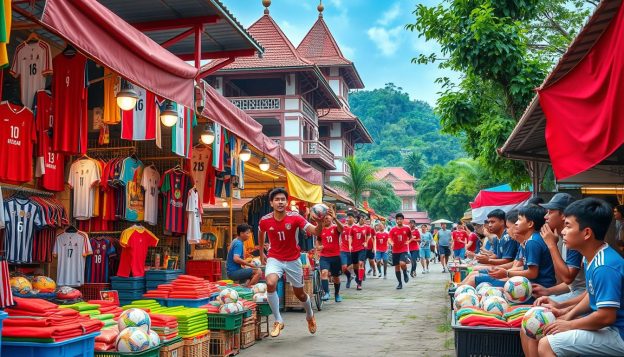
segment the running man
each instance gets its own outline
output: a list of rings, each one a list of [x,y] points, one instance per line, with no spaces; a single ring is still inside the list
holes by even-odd
[[[365,222],[368,232],[366,246],[367,249],[366,258],[368,261],[370,268],[366,275],[370,275],[372,271],[373,276],[377,276],[377,272],[375,260],[375,250],[376,252],[375,243],[375,229],[371,226],[371,222],[370,218],[366,218]]]
[[[387,252],[388,248],[388,244],[389,234],[385,230],[383,223],[378,223],[376,226],[375,241],[376,249],[376,253],[375,258],[377,263],[377,267],[379,272],[379,279],[382,275],[381,273],[382,261],[383,263],[383,279],[387,279],[387,270],[388,254]]]
[[[342,271],[346,277],[346,288],[350,288],[351,283],[352,279],[352,272],[350,271],[352,263],[351,257],[351,253],[349,240],[350,232],[355,220],[355,216],[352,212],[348,212],[346,220],[346,226],[343,226],[343,230],[341,235],[340,246],[340,254],[342,267]]]
[[[352,226],[350,230],[349,239],[353,267],[353,271],[357,272],[355,278],[357,286],[357,290],[362,290],[362,282],[364,278],[364,273],[365,271],[364,266],[366,258],[366,250],[365,243],[368,230],[365,225],[365,219],[364,215],[360,215],[358,220],[359,224]]]
[[[269,200],[273,211],[260,219],[259,226],[259,245],[263,247],[267,236],[271,245],[268,254],[268,259],[263,250],[260,251],[261,262],[266,266],[265,271],[268,294],[268,302],[272,309],[275,320],[271,333],[271,337],[278,337],[285,326],[279,310],[279,299],[276,289],[278,280],[285,274],[287,280],[292,286],[294,295],[298,298],[306,312],[306,317],[309,332],[313,334],[318,330],[313,312],[310,298],[304,291],[303,272],[301,260],[301,251],[298,245],[298,230],[304,230],[308,235],[321,236],[322,224],[314,225],[310,223],[297,212],[287,211],[289,194],[284,188],[275,188],[269,194]]]
[[[403,225],[404,215],[401,213],[397,213],[395,218],[397,225],[390,230],[389,235],[389,241],[392,246],[392,259],[396,277],[399,283],[395,289],[403,289],[403,283],[401,279],[401,270],[406,284],[409,280],[406,263],[409,259],[408,254],[408,242],[411,238],[411,231],[408,227]]]
[[[321,284],[325,293],[322,298],[325,302],[330,299],[329,286],[329,274],[331,273],[334,285],[335,301],[340,303],[342,299],[339,294],[340,288],[341,261],[340,252],[340,236],[343,231],[343,226],[340,221],[336,219],[334,212],[331,208],[323,220],[323,229],[320,236],[317,239],[317,248],[320,252]]]
[[[420,244],[421,238],[420,233],[417,228],[415,220],[410,220],[409,225],[411,232],[412,236],[409,242],[409,248],[411,264],[410,275],[413,278],[417,276],[416,271],[418,263],[420,259]]]
[[[421,225],[421,230],[420,234],[421,238],[421,245],[420,254],[422,269],[423,274],[429,273],[429,266],[431,255],[431,246],[433,242],[433,237],[429,231],[428,233],[428,226],[425,224]]]

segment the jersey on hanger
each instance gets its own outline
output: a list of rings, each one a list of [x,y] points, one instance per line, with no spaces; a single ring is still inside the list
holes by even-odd
[[[174,170],[168,170],[161,178],[160,190],[163,195],[163,204],[164,230],[176,234],[182,234],[186,233],[186,213],[185,211],[187,200],[188,191],[192,188],[192,178],[185,173]]]
[[[190,158],[191,154],[191,145],[193,141],[192,136],[193,127],[197,125],[196,117],[192,110],[174,102],[178,115],[178,119],[175,126],[172,127],[172,151],[176,154],[183,157]]]
[[[122,167],[119,179],[124,188],[125,198],[125,203],[124,218],[129,221],[143,221],[144,217],[144,195],[141,187],[141,183],[143,175],[143,164],[140,160],[130,157],[123,159]]]
[[[32,168],[33,146],[36,139],[36,134],[33,115],[32,111],[25,107],[16,106],[5,101],[0,104],[0,181],[10,183],[18,184],[29,182],[32,178]]]
[[[109,277],[109,258],[116,254],[115,248],[110,239],[99,237],[95,238],[89,238],[92,254],[86,258],[85,277],[85,282],[90,283],[108,283]]]
[[[37,133],[37,170],[36,168],[37,176],[42,177],[40,181],[41,186],[47,190],[59,192],[65,190],[64,183],[65,162],[63,154],[53,152],[51,148],[52,146],[51,136],[54,129],[54,122],[52,106],[52,98],[49,91],[41,90],[36,93],[34,105],[35,120]]]
[[[40,207],[29,199],[14,198],[4,202],[5,231],[4,232],[4,245],[8,262],[27,263],[32,261],[32,250],[35,231],[46,224],[45,223]]]
[[[123,231],[120,238],[120,243],[122,247],[121,257],[117,274],[117,276],[126,277],[132,276],[135,277],[142,277],[145,273],[144,267],[149,247],[155,247],[158,243],[158,238],[150,231],[143,227],[134,226]]]
[[[200,200],[203,203],[209,203],[214,204],[214,189],[215,173],[211,163],[212,159],[212,148],[203,146],[193,148],[191,163],[191,172],[194,182],[194,184],[197,189]]]
[[[117,104],[116,96],[120,89],[120,77],[106,67],[103,74],[105,78],[103,82],[104,88],[103,123],[109,125],[113,125],[118,124],[121,120],[121,110]]]
[[[46,82],[45,76],[53,72],[52,68],[51,53],[49,45],[45,42],[40,40],[32,43],[24,42],[17,46],[14,55],[10,71],[13,76],[20,79],[21,99],[22,103],[28,108],[32,108],[35,94],[39,90],[45,88]]]
[[[73,212],[74,218],[81,220],[89,219],[93,216],[95,184],[100,181],[100,177],[99,170],[95,161],[88,159],[83,159],[75,162],[71,165],[69,175],[68,182],[73,190]]]
[[[84,284],[85,256],[92,254],[91,247],[89,243],[87,234],[80,231],[72,233],[66,232],[59,234],[52,253],[58,257],[57,276],[57,285],[62,286],[79,286]]]
[[[122,111],[122,131],[121,138],[128,140],[155,140],[156,134],[157,117],[156,106],[156,98],[154,94],[141,87],[133,86],[138,95],[138,99],[134,109],[126,111]]]
[[[188,217],[187,230],[187,241],[191,244],[195,244],[200,242],[202,234],[201,229],[202,213],[203,209],[199,200],[198,193],[196,189],[189,189],[186,209]]]
[[[143,171],[143,176],[141,181],[141,185],[145,192],[144,207],[144,221],[151,225],[157,225],[158,209],[159,187],[160,179],[160,175],[154,167],[148,166]]]

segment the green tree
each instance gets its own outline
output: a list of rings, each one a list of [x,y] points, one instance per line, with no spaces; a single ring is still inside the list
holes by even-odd
[[[353,156],[345,158],[348,170],[347,174],[342,181],[336,181],[331,183],[331,185],[346,192],[353,201],[357,208],[361,202],[362,194],[366,191],[370,191],[372,193],[378,190],[383,190],[383,184],[374,177],[377,170],[371,163],[359,160]]]
[[[392,186],[389,182],[382,181],[377,189],[372,191],[369,200],[370,207],[374,209],[377,214],[381,216],[387,216],[392,213],[397,212],[401,209],[401,205],[402,201],[395,193]]]
[[[427,169],[427,165],[424,160],[423,154],[418,151],[413,151],[405,157],[403,162],[403,166],[406,171],[413,176],[418,178],[422,176]]]
[[[501,147],[521,116],[529,102],[555,60],[563,53],[595,3],[594,1],[570,0],[446,0],[435,6],[416,5],[416,22],[406,26],[408,30],[416,31],[427,40],[432,40],[441,44],[440,54],[422,54],[411,60],[415,63],[428,63],[437,62],[440,68],[454,70],[462,75],[456,84],[447,78],[437,78],[443,89],[436,105],[436,112],[440,117],[443,131],[462,138],[465,150],[493,177],[510,183],[515,187],[528,183],[528,175],[520,162],[503,159],[497,155],[496,149]]]

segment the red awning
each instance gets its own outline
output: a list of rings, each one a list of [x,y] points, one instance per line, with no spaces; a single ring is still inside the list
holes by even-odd
[[[156,94],[179,103],[190,108],[194,108],[194,80],[198,72],[196,68],[188,64],[166,50],[102,5],[96,1],[84,0],[47,0],[41,22],[74,45],[82,52],[136,84]]]
[[[288,171],[313,184],[323,186],[323,181],[321,173],[304,162],[289,152],[283,149],[271,139],[262,133],[262,125],[221,95],[213,88],[204,81],[200,81],[199,86],[203,89],[204,101],[204,108],[201,115],[221,125],[234,134],[254,147],[279,161]]]
[[[587,55],[567,74],[552,84],[539,90],[539,100],[546,118],[545,138],[555,177],[560,180],[590,169],[608,157],[624,144],[624,109],[621,98],[624,94],[624,7],[620,5],[618,13],[602,36]]]

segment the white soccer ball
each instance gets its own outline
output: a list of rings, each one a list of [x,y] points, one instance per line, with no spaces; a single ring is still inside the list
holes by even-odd
[[[239,312],[239,306],[235,303],[227,303],[225,304],[220,306],[219,311],[219,313],[224,314],[228,314],[235,313]]]
[[[482,291],[481,296],[483,299],[494,296],[503,298],[505,296],[504,295],[500,288],[492,287],[487,287],[489,288],[484,288]]]
[[[325,204],[320,203],[315,205],[310,209],[310,211],[311,215],[318,221],[322,220],[327,214],[329,209]]]
[[[463,294],[459,294],[454,300],[454,304],[457,311],[463,308],[470,307],[479,307],[479,301],[476,295],[474,295],[470,293],[461,293]]]
[[[481,307],[484,310],[488,312],[494,313],[498,315],[503,316],[505,312],[509,306],[507,301],[503,298],[498,296],[490,296],[482,300]]]
[[[493,286],[489,283],[487,282],[483,282],[479,284],[476,287],[477,294],[480,296],[483,295],[483,291],[487,288],[492,287]]]
[[[511,277],[505,284],[503,290],[505,298],[509,301],[515,303],[523,303],[530,299],[532,295],[532,286],[530,281],[525,277],[519,276]]]
[[[257,293],[263,294],[267,292],[267,285],[264,283],[258,283],[254,285],[252,289],[254,293],[255,294],[259,294]]]
[[[521,324],[521,328],[529,338],[538,339],[543,337],[543,328],[557,319],[552,312],[544,307],[538,306],[530,309],[526,312],[524,316]]]
[[[268,298],[266,293],[255,293],[253,297],[253,301],[257,303],[261,303],[268,302]]]
[[[118,320],[118,326],[120,331],[121,331],[129,327],[136,327],[140,328],[145,332],[149,331],[151,327],[151,319],[148,313],[143,310],[136,308],[131,308],[124,311],[120,316]]]
[[[222,304],[223,305],[230,303],[234,303],[238,301],[239,299],[239,295],[237,291],[233,289],[227,288],[226,288],[219,293],[216,300]]]
[[[161,342],[160,339],[159,335],[154,331],[153,330],[149,330],[148,337],[149,335],[149,342],[150,348],[153,347],[159,346]]]
[[[456,288],[454,295],[455,298],[459,295],[463,293],[470,293],[476,296],[477,294],[477,290],[473,287],[469,285],[461,285]]]

